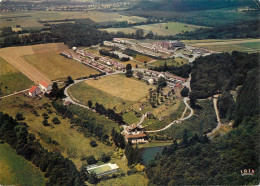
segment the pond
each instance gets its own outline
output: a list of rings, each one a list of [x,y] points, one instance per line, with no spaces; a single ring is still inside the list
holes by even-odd
[[[146,165],[147,165],[147,163],[155,157],[156,153],[161,153],[166,146],[159,146],[155,147],[151,147],[143,148],[142,159],[143,164]]]

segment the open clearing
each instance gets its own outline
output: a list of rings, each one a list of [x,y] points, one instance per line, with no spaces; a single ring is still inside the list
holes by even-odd
[[[186,43],[192,46],[209,49],[212,50],[223,52],[230,52],[236,50],[236,51],[251,52],[258,52],[260,47],[260,39],[232,39],[228,40],[193,40],[187,41],[185,40]]]
[[[127,21],[131,23],[142,22],[146,20],[146,18],[135,16],[128,16],[117,14],[119,13],[111,12],[92,11],[86,12],[80,12],[58,11],[30,11],[22,12],[16,11],[18,12],[9,12],[1,13],[0,20],[0,28],[3,27],[9,26],[14,27],[16,27],[16,25],[20,25],[23,29],[37,29],[42,28],[45,26],[37,21],[39,20],[44,21],[62,20],[69,19],[86,19],[88,18],[96,22],[108,22],[115,21],[113,22],[123,21]]]
[[[95,104],[97,102],[104,105],[106,109],[107,108],[112,108],[116,107],[116,111],[121,111],[131,107],[137,102],[142,100],[149,92],[149,88],[153,88],[153,85],[148,85],[144,82],[136,80],[133,78],[126,78],[124,74],[121,75],[117,75],[102,77],[98,80],[88,80],[84,82],[79,83],[73,86],[69,89],[70,94],[76,99],[86,105],[89,99]]]
[[[6,144],[0,144],[0,184],[5,185],[37,185],[41,186],[45,185],[44,181],[44,177],[43,175],[37,167],[33,166],[30,162],[25,160],[22,156],[17,155],[15,151],[9,145],[5,143]]]
[[[27,77],[14,67],[8,63],[3,59],[0,56],[0,80],[2,96],[3,96],[26,89],[27,89],[34,83],[29,79]]]
[[[160,23],[144,25],[136,26],[125,28],[113,28],[103,29],[106,30],[109,32],[113,32],[122,31],[126,33],[133,33],[137,30],[139,29],[143,29],[145,34],[149,33],[151,31],[154,33],[152,34],[156,34],[164,36],[171,35],[175,35],[182,32],[188,31],[192,31],[199,28],[203,28],[200,26],[192,25],[184,23],[174,22],[170,22],[166,23]]]
[[[40,53],[31,55],[27,55],[22,57],[26,62],[36,68],[49,78],[49,79],[54,80],[62,78],[67,78],[65,77],[71,76],[72,78],[76,78],[83,77],[95,74],[99,74],[99,72],[83,64],[71,59],[66,58],[62,56],[57,52],[47,52],[45,53]]]

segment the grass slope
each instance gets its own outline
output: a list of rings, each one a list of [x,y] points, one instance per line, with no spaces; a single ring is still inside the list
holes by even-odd
[[[14,67],[6,62],[3,58],[0,57],[0,80],[2,96],[10,94],[28,88],[34,83],[29,79],[23,74]]]
[[[165,63],[165,61],[167,65],[170,66],[181,66],[185,64],[188,64],[188,60],[183,58],[174,58],[176,59],[162,60],[157,60],[153,62],[149,63],[152,65],[157,66],[163,66]]]
[[[23,157],[16,154],[15,150],[14,150],[7,144],[0,144],[0,184],[7,185],[25,185],[30,186],[34,185],[41,186],[45,185],[44,182],[44,177],[43,175],[38,168],[34,167],[30,162],[26,161]]]

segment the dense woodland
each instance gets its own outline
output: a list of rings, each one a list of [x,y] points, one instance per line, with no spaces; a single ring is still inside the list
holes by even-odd
[[[196,90],[203,93],[206,91],[202,88],[211,86],[206,82],[206,78],[216,81],[223,78],[227,80],[227,83],[219,83],[220,90],[230,89],[233,85],[242,84],[242,86],[238,92],[237,98],[235,103],[230,98],[230,92],[223,93],[218,104],[221,109],[220,115],[231,118],[235,120],[234,129],[223,136],[207,142],[202,142],[199,137],[195,135],[190,138],[187,137],[187,131],[184,131],[181,143],[175,144],[165,149],[162,154],[156,156],[154,160],[150,162],[146,170],[146,173],[152,184],[163,185],[188,185],[192,184],[201,185],[199,184],[208,185],[246,185],[250,184],[257,185],[259,182],[259,73],[258,64],[254,63],[258,60],[258,54],[250,54],[233,52],[233,54],[215,55],[198,59],[194,64],[194,68],[191,69],[193,74],[199,65],[201,69],[199,73],[203,81],[207,86],[200,86]],[[241,169],[252,169],[255,171],[253,176],[241,176]],[[239,79],[233,78],[234,72],[241,74]],[[211,66],[210,75],[208,70],[206,70]],[[228,81],[229,82],[230,87],[226,87]],[[230,112],[233,108],[235,112]],[[206,62],[209,65],[207,68]],[[214,76],[216,78],[210,79]]]
[[[49,152],[43,148],[34,135],[29,133],[27,128],[28,128],[27,124],[18,122],[8,115],[0,112],[0,139],[10,144],[12,148],[16,150],[17,154],[22,155],[26,160],[30,161],[42,171],[47,179],[46,185],[84,185],[83,181],[73,162],[68,159],[63,157],[60,153],[55,152]]]
[[[187,64],[183,65],[179,67],[175,66],[168,66],[165,62],[164,66],[152,67],[150,69],[155,71],[164,72],[168,71],[169,72],[178,76],[180,76],[184,78],[188,78],[191,71],[191,65]]]

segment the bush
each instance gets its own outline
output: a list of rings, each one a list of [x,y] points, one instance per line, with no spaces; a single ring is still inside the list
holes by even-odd
[[[17,113],[15,117],[18,121],[24,120],[25,118],[24,119],[23,114],[19,113]]]
[[[105,163],[109,162],[111,158],[110,157],[110,156],[104,153],[104,154],[101,155],[100,160]]]
[[[97,163],[97,161],[93,155],[86,157],[86,160],[89,165]]]
[[[98,145],[95,140],[91,140],[90,143],[91,146],[93,147],[97,147]]]
[[[61,123],[59,119],[56,117],[55,116],[52,120],[53,124],[60,124]]]
[[[45,119],[47,120],[49,118],[48,114],[44,113],[42,115],[44,118]]]
[[[47,119],[44,119],[42,123],[44,126],[50,126],[50,124],[49,124]]]

